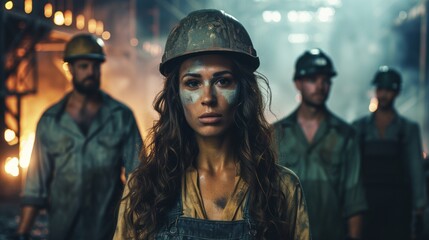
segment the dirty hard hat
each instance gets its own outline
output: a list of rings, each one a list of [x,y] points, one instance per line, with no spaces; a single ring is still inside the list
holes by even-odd
[[[310,76],[317,74],[324,74],[330,76],[328,77],[333,77],[337,75],[333,65],[332,60],[320,49],[316,48],[309,50],[305,51],[297,60],[295,66],[295,73],[293,79],[297,79]]]
[[[64,53],[64,62],[71,62],[77,59],[89,59],[98,60],[102,62],[105,61],[105,54],[103,48],[105,43],[101,39],[94,36],[90,34],[80,34],[73,37],[66,45]]]
[[[159,69],[161,73],[165,76],[178,64],[186,58],[204,53],[227,53],[248,65],[252,70],[256,70],[259,66],[260,62],[247,31],[240,22],[230,15],[220,10],[206,9],[192,12],[184,18],[173,28],[168,37],[166,42],[165,49]]]
[[[378,88],[383,88],[392,90],[396,91],[400,91],[401,87],[401,76],[398,71],[394,69],[387,66],[380,66],[374,77],[373,82],[372,80],[373,85],[377,87]]]

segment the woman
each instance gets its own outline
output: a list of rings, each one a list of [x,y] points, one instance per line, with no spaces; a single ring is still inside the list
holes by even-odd
[[[249,36],[243,26],[232,17],[219,10],[201,10],[190,13],[169,34],[159,71],[166,77],[164,88],[153,104],[160,115],[151,132],[150,154],[130,178],[121,206],[115,239],[309,239],[308,219],[304,199],[299,181],[292,172],[275,164],[276,156],[272,149],[271,129],[264,117],[263,97],[258,84],[258,78],[269,87],[265,79],[254,74],[259,65],[259,61]]]

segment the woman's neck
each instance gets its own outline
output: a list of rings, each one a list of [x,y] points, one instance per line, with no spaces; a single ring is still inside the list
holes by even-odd
[[[235,167],[236,162],[232,153],[231,146],[231,142],[229,137],[223,137],[209,138],[197,137],[197,142],[199,149],[199,153],[197,157],[197,168],[201,170],[205,170],[214,173],[222,171],[231,167]]]

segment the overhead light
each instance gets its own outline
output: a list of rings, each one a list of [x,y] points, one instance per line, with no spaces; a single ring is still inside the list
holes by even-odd
[[[305,11],[298,11],[292,10],[294,11],[289,11],[287,15],[288,19],[288,21],[293,22],[303,22],[303,23],[312,21],[313,17],[313,12]]]
[[[69,26],[72,24],[73,19],[73,15],[71,11],[70,10],[66,10],[64,13],[64,25]]]
[[[280,22],[282,17],[280,12],[278,11],[264,11],[262,14],[263,20],[266,22]]]
[[[309,36],[306,34],[297,33],[293,33],[288,35],[288,40],[289,42],[294,44],[305,43],[309,41]]]
[[[47,3],[46,5],[45,3],[44,10],[44,14],[46,18],[50,18],[53,14],[53,7],[51,3]]]
[[[104,31],[104,23],[101,21],[97,21],[95,33],[98,35],[102,35],[102,34]]]
[[[95,33],[97,25],[97,23],[95,19],[90,19],[88,22],[88,31],[91,33]]]
[[[13,8],[13,2],[11,1],[7,1],[5,4],[5,9],[10,10]]]
[[[56,11],[54,15],[54,20],[53,20],[55,24],[60,26],[63,25],[64,25],[64,16],[62,12],[60,11]]]
[[[340,0],[326,0],[327,4],[332,6],[339,7],[342,5],[342,1]]]
[[[25,13],[30,14],[32,11],[32,0],[25,0],[24,3],[24,9]]]
[[[85,17],[82,15],[78,15],[76,18],[76,28],[80,30],[83,30],[85,26]]]
[[[335,13],[335,9],[331,7],[322,7],[318,9],[317,14],[319,21],[324,22],[331,22]]]

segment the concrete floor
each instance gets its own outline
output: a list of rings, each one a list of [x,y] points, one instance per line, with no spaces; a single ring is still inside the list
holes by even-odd
[[[0,240],[9,240],[14,234],[17,228],[19,220],[19,215],[20,209],[18,201],[11,202],[9,201],[7,202],[0,202]],[[36,219],[34,226],[31,233],[32,237],[32,240],[43,240],[47,239],[48,230],[47,225],[48,221],[46,211],[41,211],[39,215]]]

